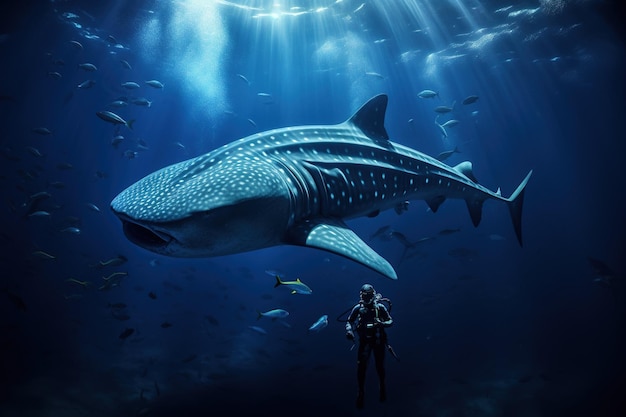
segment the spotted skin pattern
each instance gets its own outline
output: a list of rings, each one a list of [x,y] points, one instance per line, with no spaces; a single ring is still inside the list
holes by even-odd
[[[384,210],[406,206],[406,201],[423,199],[434,212],[448,198],[465,199],[475,227],[480,223],[482,203],[489,199],[503,201],[508,205],[518,239],[521,245],[521,214],[524,191],[532,170],[508,199],[478,184],[471,170],[471,162],[465,162],[453,167],[413,149],[390,141],[384,126],[387,96],[379,95],[368,101],[346,122],[336,125],[287,127],[259,133],[235,141],[204,155],[166,167],[143,178],[120,193],[111,203],[112,210],[122,221],[126,236],[134,243],[156,253],[179,257],[209,257],[243,252],[284,244],[307,246],[325,250],[350,258],[390,278],[397,278],[396,272],[388,262],[369,247],[343,223],[345,219],[375,215]]]

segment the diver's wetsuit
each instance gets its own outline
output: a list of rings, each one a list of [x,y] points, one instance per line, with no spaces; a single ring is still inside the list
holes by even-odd
[[[367,366],[372,350],[374,354],[376,370],[379,378],[380,388],[380,401],[386,401],[385,373],[384,361],[387,344],[387,336],[384,328],[391,326],[393,321],[385,305],[374,300],[368,304],[361,302],[353,307],[346,324],[346,332],[351,333],[355,327],[356,322],[356,331],[359,337],[359,341],[357,361],[357,372],[358,388],[357,407],[361,408],[363,404],[364,386]]]

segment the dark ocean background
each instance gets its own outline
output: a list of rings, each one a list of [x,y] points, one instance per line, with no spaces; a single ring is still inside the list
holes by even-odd
[[[604,1],[349,0],[281,1],[33,1],[0,6],[0,182],[2,190],[0,245],[0,416],[191,416],[210,415],[335,416],[612,416],[625,415],[626,212],[624,163],[626,90],[623,18],[615,4]],[[332,124],[344,121],[366,100],[381,92],[390,96],[385,125],[392,140],[434,156],[459,146],[446,164],[470,160],[480,184],[509,196],[531,168],[523,212],[523,249],[518,245],[505,204],[487,201],[480,226],[474,229],[463,200],[449,200],[434,214],[423,201],[414,201],[401,217],[391,210],[374,217],[349,220],[349,226],[397,269],[399,280],[393,281],[345,258],[314,249],[285,246],[211,259],[175,259],[154,254],[129,243],[108,204],[125,187],[161,167],[206,153],[228,142],[266,129],[303,124]],[[391,300],[394,325],[387,333],[400,361],[387,355],[388,402],[379,404],[373,361],[368,370],[365,410],[356,411],[356,356],[337,317],[357,302],[359,289],[366,281]],[[313,289],[312,295],[293,295],[285,288],[274,288],[273,270],[290,280],[299,278]],[[444,139],[435,123],[435,106],[454,104],[454,109],[437,120],[459,120]],[[104,109],[135,121],[132,130],[107,123],[95,115]],[[291,314],[285,321],[257,320],[257,311],[284,308]],[[323,314],[329,315],[329,326],[316,334],[306,329]],[[424,88],[439,92],[438,98],[417,98]],[[130,80],[141,86],[131,92],[120,86]],[[165,88],[151,88],[146,80],[159,80]],[[397,233],[375,236],[385,225]],[[461,104],[471,94],[480,97],[474,104]],[[110,104],[121,99],[129,104],[118,109]],[[95,64],[97,71],[82,70],[83,63]],[[87,80],[96,81],[90,88],[77,88]],[[107,287],[106,276],[118,284]]]

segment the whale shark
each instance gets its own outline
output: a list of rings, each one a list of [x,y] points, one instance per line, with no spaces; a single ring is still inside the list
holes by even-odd
[[[234,141],[203,155],[165,167],[144,177],[118,194],[111,202],[111,210],[121,221],[125,236],[133,243],[155,253],[175,257],[211,257],[240,253],[280,245],[294,245],[321,249],[353,260],[392,279],[397,279],[397,273],[391,264],[371,248],[344,222],[348,219],[366,216],[374,217],[383,210],[394,209],[399,213],[405,210],[410,200],[424,200],[434,213],[447,198],[465,200],[474,227],[481,221],[483,203],[487,200],[503,201],[508,206],[518,242],[522,245],[521,221],[524,192],[532,170],[525,177],[514,192],[507,198],[480,185],[474,175],[469,160],[452,167],[423,153],[390,140],[384,124],[388,96],[381,94],[370,99],[345,122],[333,125],[292,126],[265,131]]]

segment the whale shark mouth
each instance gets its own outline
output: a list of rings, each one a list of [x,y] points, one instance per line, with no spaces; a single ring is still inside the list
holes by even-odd
[[[121,218],[123,226],[123,231],[125,235],[131,242],[147,249],[154,250],[162,249],[168,246],[174,239],[172,236],[165,232],[161,231],[157,231],[151,228],[129,220]]]

